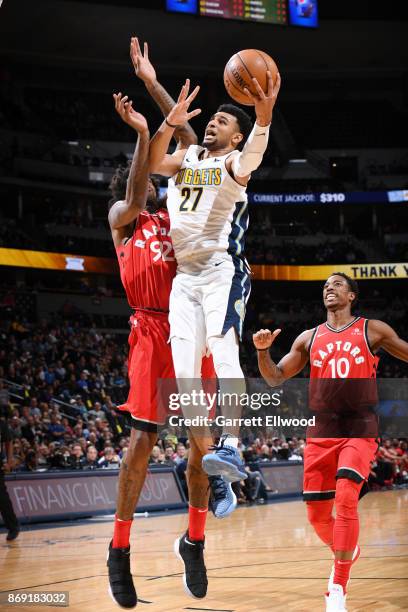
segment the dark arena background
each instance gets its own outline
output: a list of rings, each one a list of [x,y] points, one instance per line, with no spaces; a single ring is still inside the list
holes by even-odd
[[[403,339],[408,340],[408,79],[407,11],[403,3],[342,0],[232,0],[164,1],[157,0],[0,0],[0,372],[1,448],[6,486],[21,528],[16,538],[5,540],[10,531],[0,520],[0,608],[10,612],[46,602],[51,608],[68,605],[74,612],[108,611],[116,608],[108,594],[106,551],[112,533],[119,467],[129,447],[130,421],[117,408],[128,394],[127,362],[130,307],[125,298],[108,223],[109,184],[116,168],[132,159],[137,134],[115,114],[112,92],[125,92],[148,121],[152,135],[163,117],[131,65],[128,48],[132,35],[149,42],[149,54],[159,80],[175,99],[186,77],[202,88],[193,106],[204,109],[191,123],[200,138],[210,115],[222,103],[230,102],[222,80],[225,62],[240,49],[260,49],[274,57],[283,81],[273,116],[268,149],[248,188],[250,222],[246,237],[246,255],[252,270],[252,292],[247,306],[240,362],[247,378],[260,376],[252,336],[259,328],[283,329],[270,354],[276,362],[288,351],[296,335],[325,321],[322,292],[325,279],[338,270],[359,281],[360,299],[355,313],[387,322]],[[261,612],[322,610],[332,557],[307,521],[305,505],[301,502],[304,434],[287,435],[275,427],[243,430],[239,444],[250,478],[236,486],[239,508],[230,518],[219,522],[209,513],[206,536],[206,561],[209,583],[207,599],[191,601],[183,591],[181,565],[172,552],[173,540],[186,527],[186,475],[189,447],[186,438],[168,429],[161,432],[149,462],[149,472],[134,517],[131,563],[141,610],[164,611]],[[408,585],[408,426],[404,425],[383,436],[368,480],[369,492],[360,503],[362,555],[351,576],[348,610],[394,611],[407,609]],[[398,381],[399,398],[387,408],[395,415],[407,414],[407,364],[381,351],[378,378]],[[11,438],[12,462],[8,461],[5,440]],[[168,180],[161,178],[160,195],[165,198]],[[297,377],[308,378],[308,368]]]

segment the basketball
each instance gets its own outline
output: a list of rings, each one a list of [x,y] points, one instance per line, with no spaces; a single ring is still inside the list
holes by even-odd
[[[224,85],[230,97],[237,102],[243,105],[253,106],[252,102],[244,92],[244,87],[248,88],[251,93],[256,94],[256,90],[252,81],[253,76],[257,79],[264,92],[267,93],[267,70],[271,72],[273,82],[275,82],[278,72],[278,68],[274,60],[265,52],[255,49],[247,49],[238,52],[231,57],[227,63],[224,70]]]

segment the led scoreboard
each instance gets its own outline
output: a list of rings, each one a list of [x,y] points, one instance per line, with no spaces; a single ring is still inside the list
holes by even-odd
[[[287,23],[287,13],[286,0],[199,0],[199,13],[201,16],[243,20],[286,25]]]
[[[298,26],[309,28],[314,28],[318,26],[318,0],[166,0],[167,11],[179,13],[189,13],[196,16],[213,17],[224,19],[272,24]]]

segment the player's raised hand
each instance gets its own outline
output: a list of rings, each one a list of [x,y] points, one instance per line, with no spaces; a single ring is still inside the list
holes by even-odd
[[[256,123],[261,126],[265,126],[269,125],[272,119],[272,112],[277,99],[281,83],[280,73],[277,74],[275,85],[273,82],[271,71],[267,71],[268,88],[266,94],[255,77],[252,79],[254,87],[256,90],[256,94],[251,93],[248,88],[243,89],[254,105],[256,116]]]
[[[181,126],[188,122],[191,119],[201,113],[201,109],[196,109],[190,112],[188,110],[190,105],[197,95],[201,87],[197,86],[189,95],[190,84],[190,80],[187,78],[185,83],[182,87],[176,104],[169,113],[166,119],[167,124],[173,127]]]
[[[128,100],[128,96],[123,96],[121,92],[117,94],[112,94],[115,102],[115,109],[123,121],[126,123],[140,134],[149,132],[146,118],[141,114],[137,112],[133,109],[132,102]]]
[[[132,37],[130,44],[130,57],[135,70],[136,75],[146,84],[153,84],[156,80],[156,72],[149,58],[148,42],[144,42],[143,54],[137,37]]]
[[[273,333],[268,329],[261,329],[253,335],[253,342],[257,350],[263,350],[267,349],[272,345],[274,341],[281,331],[281,329],[276,329]]]

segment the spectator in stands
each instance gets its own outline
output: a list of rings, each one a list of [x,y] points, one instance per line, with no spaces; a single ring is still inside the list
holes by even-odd
[[[81,393],[86,396],[90,393],[90,389],[88,377],[89,377],[89,371],[85,369],[81,372],[78,380],[77,381],[77,386]]]
[[[35,417],[38,416],[40,417],[42,413],[41,408],[42,407],[38,405],[38,401],[37,397],[32,397],[30,400],[30,414]]]
[[[291,453],[289,446],[289,444],[285,441],[283,442],[282,442],[279,450],[277,455],[277,459],[280,460],[288,460]]]
[[[72,448],[70,456],[70,467],[75,470],[84,468],[83,467],[84,461],[84,454],[80,444],[79,443],[75,443],[72,447]]]
[[[247,478],[241,482],[242,491],[244,495],[246,500],[251,503],[255,502],[264,503],[267,501],[267,488],[263,478],[260,471],[251,471],[249,467],[245,465],[245,470],[247,473]]]
[[[97,450],[94,445],[90,445],[87,449],[85,460],[83,462],[83,469],[93,470],[98,468],[99,467],[100,467],[98,463],[98,455]]]
[[[118,447],[119,445],[119,453],[118,453],[121,460],[122,462],[123,456],[123,450],[128,448],[130,443],[130,438],[124,437],[123,437],[119,439]]]
[[[9,424],[9,425],[11,432],[13,438],[21,438],[22,436],[22,426],[21,419],[17,415],[13,416]]]
[[[372,462],[368,482],[370,489],[377,489],[386,486],[391,488],[393,481],[393,469],[392,465],[388,462],[383,461],[379,456]]]
[[[28,415],[26,419],[26,424],[22,426],[21,431],[23,439],[24,437],[32,445],[34,441],[38,441],[36,424],[33,416]]]
[[[89,436],[88,434],[87,440],[89,443],[96,447],[98,440],[98,436],[95,428],[92,426],[90,429]]]
[[[58,440],[62,439],[65,433],[65,429],[61,421],[61,417],[56,414],[52,414],[50,418],[50,423],[48,427],[48,434],[51,440]]]
[[[270,455],[272,460],[276,460],[280,458],[281,442],[282,441],[278,438],[276,437],[272,439],[272,442],[270,448]]]
[[[74,433],[73,429],[70,424],[69,420],[67,417],[63,417],[61,421],[65,431],[69,438],[73,438],[74,437]]]
[[[20,466],[19,471],[30,472],[35,472],[37,471],[39,466],[38,465],[37,454],[35,450],[33,449],[29,449],[25,457],[25,461]]]
[[[98,463],[99,467],[107,469],[112,469],[119,468],[120,464],[120,460],[119,456],[115,453],[114,448],[110,446],[106,446],[104,450],[103,456],[99,459]]]
[[[174,456],[174,449],[171,445],[167,445],[165,448],[164,455],[164,464],[170,467],[176,467],[176,464],[173,458]]]
[[[48,404],[44,402],[45,403],[41,403],[42,408],[41,409],[42,413],[41,416],[41,420],[44,426],[47,430],[51,422],[51,415],[50,410]]]
[[[177,465],[181,463],[185,460],[187,453],[185,445],[181,443],[178,443],[176,447],[176,455],[173,459],[176,464]]]
[[[82,423],[78,422],[74,425],[73,430],[74,438],[77,438],[82,437],[83,432],[83,428]]]
[[[304,448],[300,443],[299,441],[291,440],[288,443],[288,445],[290,450],[290,454],[288,458],[291,461],[302,461],[303,459],[303,448]]]
[[[258,456],[254,449],[252,445],[251,446],[247,446],[247,447],[243,452],[243,456],[246,464],[255,463],[258,461]]]
[[[43,443],[38,446],[38,451],[37,462],[39,469],[49,469],[50,465],[50,449],[48,445]]]
[[[61,381],[62,380],[64,380],[66,373],[66,369],[63,364],[63,362],[62,360],[58,360],[56,364],[55,370],[56,378]]]
[[[77,439],[77,442],[81,447],[83,454],[84,455],[85,455],[88,447],[88,443],[86,438],[83,436],[82,436]]]
[[[76,412],[80,414],[83,418],[87,418],[87,408],[81,395],[77,394],[75,397],[75,404]]]
[[[258,457],[259,461],[271,461],[271,454],[269,446],[267,444],[263,444],[260,449],[260,453]]]
[[[55,443],[54,451],[51,457],[51,464],[52,468],[65,470],[66,469],[70,469],[71,465],[70,458],[70,451],[68,446],[60,446],[59,443]]]
[[[162,465],[164,462],[164,455],[160,447],[161,446],[155,445],[152,449],[149,461],[149,465]]]
[[[88,417],[91,418],[99,418],[103,419],[107,417],[106,416],[105,412],[102,408],[102,406],[100,402],[95,402],[92,409],[88,411]]]
[[[16,438],[12,441],[12,457],[13,461],[11,462],[14,464],[18,458],[21,461],[25,460],[24,459],[24,452],[22,442],[20,439]],[[12,435],[12,431],[10,426],[8,424],[8,432],[9,430],[11,437]]]

